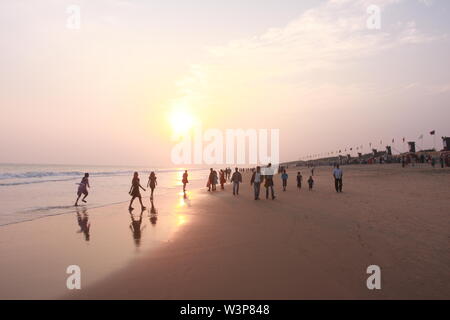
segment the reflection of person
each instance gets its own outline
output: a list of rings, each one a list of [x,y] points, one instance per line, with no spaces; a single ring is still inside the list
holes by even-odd
[[[141,228],[143,212],[145,210],[142,210],[140,215],[139,218],[140,219],[135,219],[135,217],[130,212],[131,221],[130,228],[133,234],[133,238],[135,242],[135,244],[138,248],[140,245],[140,244],[142,233],[143,228]]]
[[[140,192],[140,188],[145,191],[146,191],[140,184],[140,180],[136,171],[134,174],[134,175],[129,193],[132,197],[129,206],[129,210],[133,210],[132,205],[133,202],[135,198],[138,198],[141,205],[142,210],[146,209],[145,208],[142,202],[142,198]]]
[[[81,213],[80,213],[77,208],[77,218],[78,224],[80,227],[80,228],[79,232],[84,234],[86,242],[90,240],[90,227],[89,218],[87,213],[86,208],[83,208]]]
[[[343,185],[342,181],[343,173],[342,168],[341,170],[338,164],[335,169],[333,171],[333,176],[335,180],[335,186],[336,192],[342,192],[342,185]]]
[[[155,226],[157,222],[157,211],[154,205],[154,203],[152,199],[151,201],[150,218],[149,217],[150,223],[154,226]]]
[[[151,172],[149,177],[149,181],[148,182],[147,187],[150,187],[151,191],[150,199],[153,199],[154,188],[155,189],[157,185],[157,180],[156,176],[154,172]]]
[[[242,177],[241,173],[238,170],[238,168],[236,168],[235,171],[232,176],[231,181],[233,184],[233,195],[239,195],[239,185],[242,181]]]
[[[259,200],[260,190],[260,186],[263,178],[261,174],[261,169],[258,165],[256,168],[256,172],[255,170],[252,175],[250,184],[253,185],[254,189],[254,198],[255,200]]]
[[[183,188],[183,192],[187,191],[186,190],[186,186],[188,182],[189,184],[188,179],[188,172],[186,169],[182,177]]]
[[[75,204],[75,206],[78,206],[78,202],[82,194],[84,196],[82,200],[85,204],[87,201],[85,200],[88,195],[88,191],[87,188],[90,188],[89,181],[89,173],[85,173],[85,174],[80,183],[79,184],[78,190],[77,193],[77,198]]]

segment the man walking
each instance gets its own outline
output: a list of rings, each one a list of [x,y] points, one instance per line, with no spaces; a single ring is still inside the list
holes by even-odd
[[[336,192],[342,192],[342,185],[343,185],[342,181],[343,173],[342,169],[340,169],[339,165],[336,165],[336,167],[333,171],[333,176],[335,180],[335,186]]]
[[[271,163],[269,163],[267,167],[267,168],[264,169],[264,177],[265,183],[264,185],[266,189],[266,199],[268,199],[269,195],[269,189],[271,190],[272,200],[274,200],[275,199],[273,178],[274,171],[271,165]]]
[[[251,178],[251,185],[253,185],[254,189],[254,194],[255,200],[259,200],[260,191],[260,187],[262,180],[261,170],[260,166],[257,166],[256,169]]]
[[[242,177],[241,173],[238,170],[238,168],[236,168],[235,171],[232,176],[231,181],[233,184],[233,195],[239,195],[239,185],[242,181]]]

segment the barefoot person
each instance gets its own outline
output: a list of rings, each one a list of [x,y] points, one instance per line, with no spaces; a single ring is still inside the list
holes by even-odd
[[[186,191],[186,186],[189,182],[188,181],[188,172],[186,169],[182,177],[183,190],[184,194]]]
[[[155,187],[156,189],[157,183],[157,178],[154,172],[153,171],[150,173],[149,180],[147,186],[148,187],[150,187],[151,191],[150,199],[153,200],[153,195]]]
[[[343,172],[341,168],[340,170],[339,163],[333,171],[333,176],[335,180],[335,188],[337,193],[342,192],[342,187],[343,183],[342,182]]]
[[[145,210],[145,208],[142,202],[142,198],[140,193],[140,189],[146,191],[140,184],[140,180],[138,176],[138,172],[134,172],[134,174],[131,187],[129,193],[132,197],[129,206],[129,210],[133,210],[132,205],[133,202],[135,198],[138,198],[141,205],[142,210]]]
[[[84,196],[82,200],[85,204],[87,201],[85,200],[88,195],[88,191],[87,188],[90,188],[89,181],[89,173],[85,173],[85,174],[80,183],[79,184],[78,190],[77,193],[77,198],[75,204],[75,206],[78,206],[78,202],[82,194]]]

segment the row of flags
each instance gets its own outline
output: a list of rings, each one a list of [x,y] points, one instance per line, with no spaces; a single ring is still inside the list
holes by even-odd
[[[322,153],[305,156],[301,158],[302,160],[311,159],[322,157],[337,155],[342,154],[342,149],[338,149],[340,150],[323,153]],[[356,150],[356,151],[363,150],[364,146],[365,145],[359,145],[361,146],[346,148],[345,147],[344,152]],[[435,132],[437,131],[433,130],[428,133],[433,136],[437,133]],[[419,140],[423,140],[424,136],[422,133],[418,138]],[[406,139],[404,136],[402,139],[402,143],[406,143]],[[372,144],[371,142],[367,145],[369,145],[369,149],[372,149]],[[383,145],[383,141],[381,139],[380,141],[380,145]],[[395,138],[393,138],[392,141],[393,145],[395,142]]]

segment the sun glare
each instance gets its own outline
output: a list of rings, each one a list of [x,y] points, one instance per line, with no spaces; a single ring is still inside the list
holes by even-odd
[[[170,118],[170,122],[172,127],[172,131],[175,136],[180,137],[178,136],[183,136],[189,133],[189,131],[193,128],[194,124],[194,119],[192,115],[188,112],[184,110],[175,110],[171,113]]]

